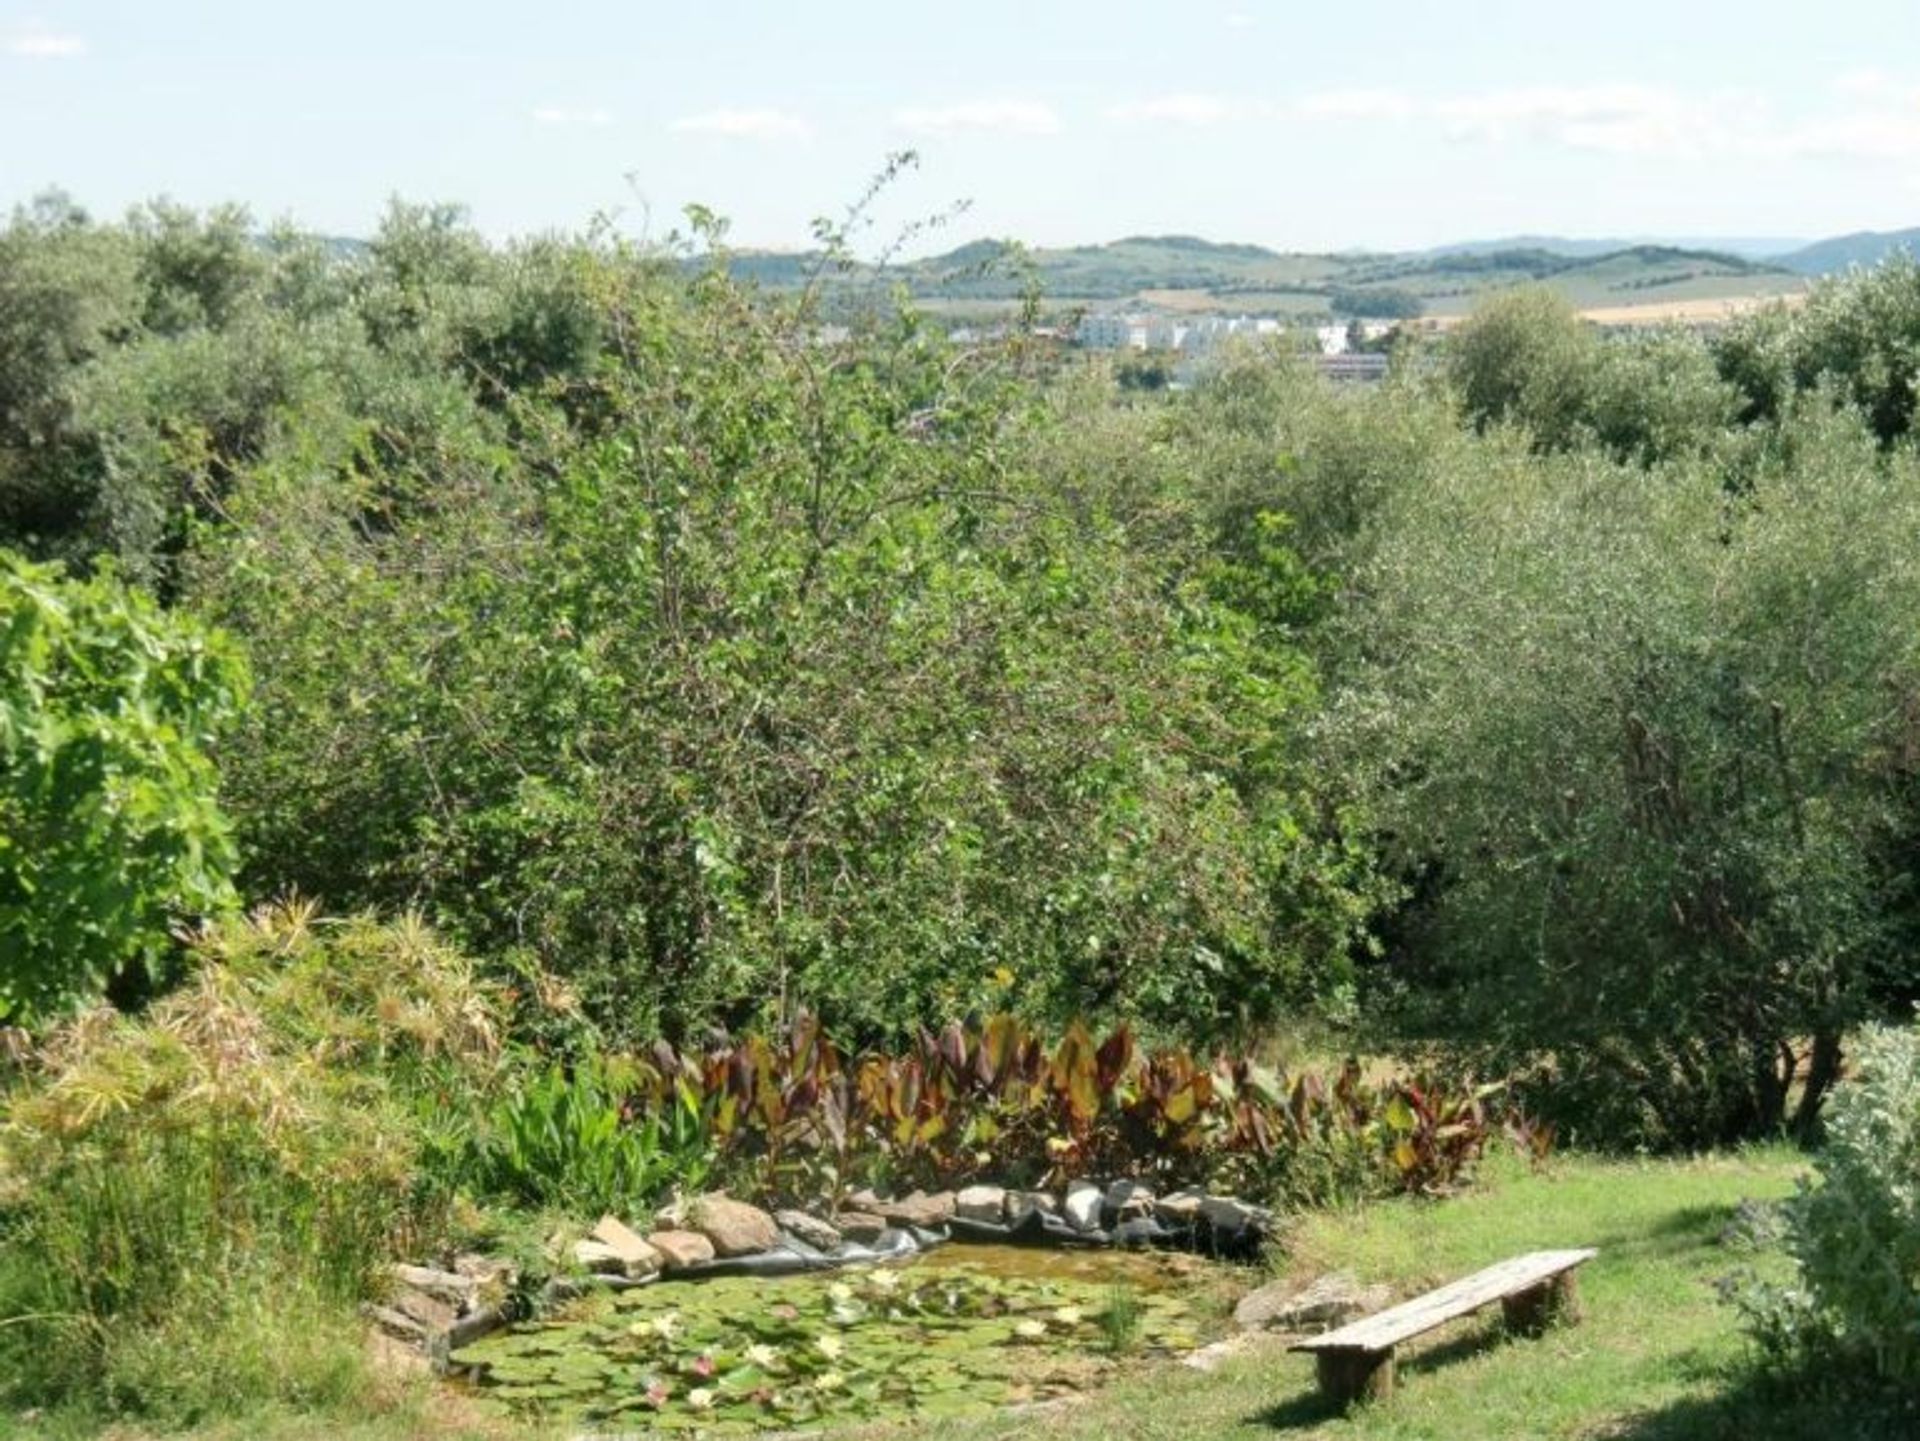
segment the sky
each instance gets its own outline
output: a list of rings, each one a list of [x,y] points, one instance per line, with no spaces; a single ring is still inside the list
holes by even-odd
[[[494,236],[582,228],[601,215],[633,234],[663,239],[696,201],[730,218],[735,244],[802,247],[815,217],[841,215],[893,152],[914,150],[918,164],[869,209],[857,248],[881,250],[919,220],[945,220],[907,242],[909,254],[988,235],[1052,246],[1173,232],[1294,250],[1405,249],[1500,235],[1804,237],[1920,224],[1920,5],[1913,0],[1587,0],[1355,0],[1099,0],[981,0],[937,6],[878,0],[566,0],[288,4],[283,0],[0,0],[0,207],[57,185],[100,215],[161,195],[198,206],[238,200],[258,216],[340,236],[370,234],[390,197],[461,203]]]

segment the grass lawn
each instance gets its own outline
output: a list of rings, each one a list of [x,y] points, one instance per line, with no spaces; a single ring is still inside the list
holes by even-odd
[[[1297,1235],[1286,1269],[1304,1279],[1327,1269],[1352,1269],[1365,1281],[1385,1280],[1406,1297],[1522,1250],[1597,1245],[1602,1254],[1582,1271],[1586,1322],[1533,1341],[1508,1340],[1500,1332],[1498,1306],[1401,1349],[1399,1392],[1386,1403],[1345,1416],[1330,1412],[1317,1397],[1311,1359],[1271,1348],[1238,1357],[1211,1374],[1157,1367],[1064,1414],[922,1431],[949,1441],[1008,1436],[1115,1441],[1119,1438],[1324,1438],[1357,1441],[1422,1438],[1632,1437],[1634,1441],[1793,1441],[1813,1437],[1844,1441],[1920,1436],[1920,1410],[1898,1415],[1753,1386],[1749,1352],[1732,1313],[1717,1300],[1715,1279],[1754,1261],[1752,1253],[1722,1244],[1721,1235],[1740,1200],[1784,1197],[1806,1163],[1789,1149],[1770,1149],[1696,1160],[1631,1162],[1563,1158],[1541,1177],[1504,1169],[1473,1194],[1442,1203],[1391,1203],[1356,1213],[1311,1218]]]
[[[1409,1441],[1413,1438],[1618,1438],[1622,1441],[1799,1441],[1863,1441],[1920,1436],[1920,1405],[1900,1414],[1754,1384],[1749,1353],[1733,1314],[1716,1297],[1715,1280],[1741,1267],[1779,1263],[1721,1240],[1740,1200],[1786,1196],[1806,1162],[1785,1148],[1681,1161],[1607,1161],[1568,1156],[1540,1175],[1502,1162],[1469,1194],[1444,1202],[1397,1202],[1304,1220],[1282,1266],[1300,1279],[1343,1268],[1409,1296],[1521,1250],[1596,1245],[1602,1254],[1581,1273],[1586,1321],[1536,1340],[1511,1340],[1500,1334],[1498,1306],[1401,1348],[1399,1392],[1389,1401],[1345,1416],[1329,1411],[1317,1397],[1311,1360],[1266,1343],[1205,1374],[1175,1364],[1142,1364],[1136,1374],[1084,1403],[1050,1413],[1002,1416],[912,1429],[912,1436],[944,1441],[1013,1437],[1055,1441],[1146,1441],[1150,1438],[1326,1438],[1330,1441]],[[508,1441],[547,1433],[482,1423],[458,1396],[416,1384],[395,1392],[400,1409],[378,1419],[253,1417],[203,1434],[224,1438],[358,1438],[488,1436]],[[866,1430],[841,1437],[900,1437],[908,1432]]]

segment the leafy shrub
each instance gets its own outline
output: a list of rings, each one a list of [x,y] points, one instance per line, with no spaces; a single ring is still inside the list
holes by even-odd
[[[478,1196],[514,1204],[566,1210],[577,1216],[609,1212],[641,1216],[669,1188],[698,1191],[708,1167],[706,1130],[685,1106],[670,1104],[637,1117],[629,1104],[639,1079],[632,1065],[592,1056],[564,1068],[558,1064],[524,1071],[481,1117],[464,1155],[454,1158],[454,1176]]]
[[[1826,1114],[1825,1143],[1814,1159],[1818,1182],[1805,1182],[1785,1206],[1785,1248],[1798,1267],[1796,1281],[1788,1286],[1751,1285],[1738,1296],[1752,1331],[1770,1357],[1783,1364],[1813,1361],[1849,1374],[1908,1384],[1920,1376],[1920,1028],[1869,1030],[1858,1043],[1858,1072],[1837,1088]]]
[[[244,672],[228,643],[187,618],[163,612],[141,592],[124,587],[108,574],[83,582],[0,551],[0,1019],[32,1024],[99,997],[110,980],[130,970],[143,980],[157,980],[172,952],[171,926],[228,909],[235,901],[229,878],[237,860],[227,822],[215,799],[216,775],[207,747],[239,712],[245,692]]]
[[[974,1031],[955,1023],[894,1055],[846,1056],[808,1019],[779,1040],[753,1036],[721,1049],[683,1055],[661,1042],[636,1069],[635,1115],[652,1117],[672,1108],[697,1117],[714,1142],[721,1174],[758,1195],[812,1198],[855,1184],[958,1186],[974,1180],[1042,1184],[1082,1174],[1144,1176],[1162,1184],[1223,1183],[1292,1204],[1317,1204],[1391,1189],[1440,1190],[1466,1175],[1505,1113],[1490,1105],[1498,1090],[1430,1079],[1367,1085],[1355,1063],[1329,1078],[1309,1073],[1290,1079],[1241,1058],[1202,1063],[1181,1049],[1143,1050],[1124,1026],[1099,1042],[1078,1022],[1053,1041],[1011,1016],[1001,1014]]]
[[[0,1401],[14,1405],[55,1403],[184,1423],[265,1401],[341,1400],[364,1388],[354,1304],[374,1291],[377,1270],[397,1249],[415,1252],[439,1232],[447,1194],[420,1173],[414,1098],[490,1084],[497,1055],[497,1004],[460,958],[415,924],[319,923],[302,907],[220,925],[200,939],[193,977],[137,1020],[96,1009],[47,1035],[8,1092],[0,1141],[0,1363]]]

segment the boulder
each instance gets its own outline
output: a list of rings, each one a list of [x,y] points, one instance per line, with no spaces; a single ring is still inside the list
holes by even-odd
[[[1140,1182],[1122,1178],[1111,1183],[1103,1196],[1102,1205],[1103,1214],[1109,1222],[1134,1220],[1150,1216],[1154,1209],[1154,1194],[1151,1188]]]
[[[1004,1215],[1007,1224],[1017,1226],[1029,1213],[1038,1212],[1046,1216],[1058,1216],[1060,1211],[1059,1201],[1049,1193],[1040,1191],[1008,1191],[1005,1196]]]
[[[409,1285],[401,1285],[394,1288],[389,1299],[392,1308],[416,1322],[427,1335],[434,1335],[450,1330],[459,1315],[458,1308],[423,1289]]]
[[[864,1187],[850,1193],[845,1199],[846,1210],[873,1214],[877,1213],[881,1200],[871,1188]]]
[[[627,1261],[617,1249],[595,1239],[582,1239],[573,1244],[572,1251],[573,1260],[590,1273],[625,1277],[627,1273]]]
[[[1086,1181],[1075,1181],[1069,1184],[1064,1200],[1063,1211],[1067,1222],[1078,1231],[1099,1230],[1104,1193],[1100,1187]]]
[[[953,1216],[955,1209],[955,1196],[947,1191],[929,1195],[917,1190],[906,1197],[879,1203],[876,1209],[881,1216],[896,1227],[917,1227],[931,1229],[944,1225]]]
[[[852,1211],[837,1213],[832,1224],[846,1240],[870,1243],[888,1229],[888,1222],[881,1216],[868,1212]]]
[[[1391,1300],[1391,1292],[1384,1286],[1362,1287],[1351,1272],[1339,1272],[1320,1277],[1304,1287],[1280,1280],[1254,1290],[1240,1300],[1235,1309],[1235,1322],[1244,1329],[1308,1330],[1335,1327],[1383,1308]]]
[[[1214,1249],[1226,1254],[1251,1255],[1272,1232],[1271,1215],[1263,1209],[1230,1197],[1208,1197],[1200,1204],[1199,1219]]]
[[[483,1289],[497,1285],[502,1288],[511,1287],[518,1278],[518,1269],[512,1262],[498,1257],[492,1257],[477,1253],[461,1253],[454,1261],[454,1273],[473,1280]]]
[[[699,1197],[688,1210],[691,1228],[708,1237],[717,1256],[732,1257],[756,1254],[769,1249],[778,1242],[778,1228],[772,1216],[756,1207],[718,1194]]]
[[[475,1308],[482,1281],[476,1277],[455,1271],[447,1271],[429,1267],[398,1264],[390,1268],[393,1278],[399,1288],[420,1293],[451,1308],[457,1314],[464,1314]]]
[[[643,1239],[615,1216],[604,1215],[590,1234],[589,1239],[610,1250],[623,1261],[623,1274],[632,1279],[654,1275],[661,1269],[661,1255]]]
[[[954,1214],[964,1219],[995,1224],[1004,1223],[1007,1194],[1001,1187],[977,1185],[962,1189],[955,1198]]]
[[[682,1230],[664,1230],[651,1233],[644,1239],[661,1256],[664,1268],[668,1273],[709,1262],[715,1258],[715,1249],[712,1242],[702,1233]]]
[[[774,1218],[779,1227],[789,1235],[822,1252],[831,1251],[840,1244],[843,1238],[842,1232],[826,1222],[799,1210],[783,1210],[775,1213]]]
[[[1205,1199],[1204,1194],[1196,1190],[1182,1189],[1156,1199],[1154,1205],[1155,1214],[1164,1224],[1181,1227],[1190,1227],[1199,1218]]]

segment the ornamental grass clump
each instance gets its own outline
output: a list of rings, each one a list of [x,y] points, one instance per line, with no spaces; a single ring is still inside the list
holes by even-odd
[[[102,1009],[83,1014],[45,1037],[14,1074],[0,1132],[0,1322],[0,1405],[52,1405],[181,1425],[266,1402],[305,1406],[341,1403],[367,1391],[355,1304],[373,1293],[380,1265],[398,1250],[427,1243],[442,1225],[448,1197],[421,1165],[423,1100],[436,1088],[489,1085],[498,1058],[497,1002],[458,956],[415,921],[319,923],[307,907],[288,905],[200,936],[188,982],[137,1018]]]

